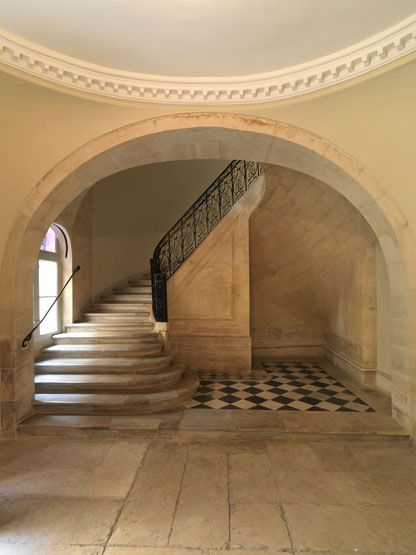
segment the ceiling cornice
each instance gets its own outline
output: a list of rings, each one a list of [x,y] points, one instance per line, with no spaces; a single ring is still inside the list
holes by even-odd
[[[161,76],[122,71],[93,64],[50,50],[0,29],[0,63],[35,77],[76,90],[121,100],[182,104],[229,104],[261,102],[284,99],[318,91],[373,71],[416,51],[416,13],[410,17],[376,35],[342,50],[306,63],[271,72],[231,78],[186,78]]]

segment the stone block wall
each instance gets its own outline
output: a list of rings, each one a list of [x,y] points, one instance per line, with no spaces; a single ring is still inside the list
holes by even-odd
[[[262,196],[263,178],[259,178],[196,250],[168,281],[169,330],[168,335],[169,349],[174,359],[185,363],[191,369],[240,370],[247,371],[251,369],[251,355],[249,283],[249,216]]]

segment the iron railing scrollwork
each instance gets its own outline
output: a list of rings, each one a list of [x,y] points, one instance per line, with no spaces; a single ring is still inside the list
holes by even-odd
[[[245,193],[262,171],[261,166],[256,162],[241,160],[233,160],[225,169],[165,235],[158,244],[150,261],[151,271],[153,313],[156,321],[163,322],[168,321],[167,300],[167,281],[193,252],[234,205]]]
[[[26,348],[26,347],[32,338],[33,334],[36,330],[42,323],[45,319],[62,294],[65,289],[77,272],[81,271],[81,267],[78,265],[73,271],[70,277],[69,277],[57,296],[55,298],[48,309],[43,316],[37,323],[30,331],[23,340],[21,344],[22,348]]]
[[[151,273],[152,295],[152,304],[154,317],[157,322],[167,322],[167,294],[166,277],[161,271],[157,259],[151,258]]]

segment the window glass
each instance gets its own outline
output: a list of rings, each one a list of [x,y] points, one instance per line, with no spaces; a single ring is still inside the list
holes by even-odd
[[[58,265],[57,261],[39,259],[39,297],[52,296],[56,296],[58,293]]]
[[[39,301],[39,320],[43,317],[55,299],[58,293],[58,261],[40,259],[38,267]],[[39,331],[40,335],[48,334],[56,332],[59,326],[58,313],[58,307],[56,303],[40,326]]]
[[[55,304],[45,319],[39,327],[39,331],[40,335],[50,334],[58,331],[58,308],[57,304]],[[44,297],[39,299],[39,313],[41,319],[52,303],[55,297]]]
[[[49,252],[56,253],[57,250],[56,237],[55,231],[51,228],[49,228],[44,237],[41,244],[40,250],[46,251]]]

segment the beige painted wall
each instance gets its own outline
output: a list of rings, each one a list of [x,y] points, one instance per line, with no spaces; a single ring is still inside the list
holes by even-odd
[[[93,249],[94,293],[98,293],[133,274],[144,271],[149,271],[149,260],[158,242],[169,229],[221,172],[229,162],[220,160],[196,160],[169,162],[140,167],[115,174],[97,183],[93,188]]]
[[[409,220],[412,230],[416,229],[416,190],[414,186],[416,163],[413,140],[416,121],[416,104],[413,97],[416,84],[416,62],[411,62],[389,72],[345,89],[336,89],[327,95],[313,98],[299,97],[292,102],[278,102],[220,107],[194,106],[170,106],[141,103],[113,105],[102,101],[89,100],[51,90],[4,73],[0,73],[0,121],[4,131],[0,137],[0,162],[2,169],[0,188],[2,202],[0,208],[0,250],[1,254],[20,205],[27,194],[50,168],[84,143],[110,130],[135,121],[166,114],[199,111],[218,111],[250,114],[289,122],[306,128],[332,141],[355,157],[371,171],[387,188]]]
[[[266,186],[263,199],[252,215],[250,221],[250,277],[251,331],[254,355],[258,357],[285,354],[315,354],[317,345],[325,345],[362,368],[374,368],[376,360],[376,306],[375,237],[361,215],[346,199],[323,183],[311,177],[289,169],[268,166],[264,169]]]

